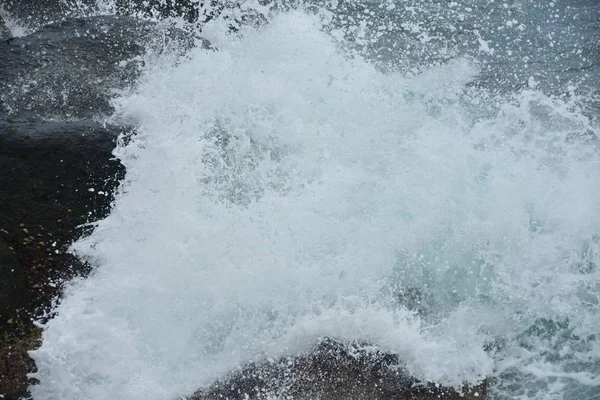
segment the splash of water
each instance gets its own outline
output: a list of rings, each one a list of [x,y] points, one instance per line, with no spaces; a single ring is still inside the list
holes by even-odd
[[[10,33],[10,36],[14,37],[18,37],[25,36],[31,33],[33,31],[20,21],[16,19],[0,4],[0,18],[4,23],[6,27]]]
[[[40,384],[32,387],[34,397],[48,399],[163,399],[188,394],[245,361],[304,351],[319,336],[366,341],[399,354],[415,377],[454,385],[488,376],[500,379],[494,396],[546,398],[574,386],[581,393],[600,384],[593,374],[600,362],[598,340],[600,273],[598,269],[600,178],[594,127],[570,105],[530,89],[508,98],[489,98],[484,91],[465,87],[478,75],[475,62],[458,58],[413,77],[398,73],[383,73],[355,52],[348,52],[322,27],[323,19],[303,11],[292,10],[276,15],[268,25],[239,36],[224,34],[226,21],[213,21],[203,32],[220,51],[195,49],[176,63],[168,57],[148,67],[137,88],[117,99],[114,121],[135,125],[137,134],[115,151],[128,170],[111,216],[100,222],[92,235],[77,242],[72,249],[98,266],[91,277],[74,283],[45,331],[42,347],[34,352]]]

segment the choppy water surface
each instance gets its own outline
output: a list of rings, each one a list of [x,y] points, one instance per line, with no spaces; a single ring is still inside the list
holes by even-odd
[[[185,58],[166,57],[148,64],[138,85],[115,99],[112,121],[136,126],[137,135],[115,151],[128,170],[112,214],[72,249],[98,266],[90,278],[74,283],[46,329],[42,347],[34,352],[40,384],[31,388],[35,399],[168,399],[188,394],[244,362],[300,352],[325,335],[341,340],[363,340],[399,354],[415,377],[453,385],[490,377],[492,399],[596,399],[600,397],[600,171],[598,114],[599,6],[593,1],[562,2],[474,1],[454,2],[392,1],[372,3],[332,2],[286,6],[271,12],[262,28],[242,27],[240,34],[230,34],[228,18],[212,20],[201,33],[219,50],[192,49]],[[266,10],[257,4],[244,3],[248,8]]]

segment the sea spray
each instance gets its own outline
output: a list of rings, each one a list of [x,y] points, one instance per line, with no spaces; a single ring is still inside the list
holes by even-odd
[[[218,50],[193,49],[175,64],[169,56],[148,66],[137,87],[116,100],[113,121],[136,125],[136,134],[115,151],[128,170],[111,215],[99,223],[93,234],[73,245],[74,252],[97,266],[89,279],[74,282],[45,331],[43,346],[33,353],[39,370],[33,396],[46,399],[162,399],[189,394],[244,362],[304,351],[320,336],[363,341],[399,354],[415,377],[454,386],[487,376],[498,382],[491,396],[543,398],[556,394],[568,398],[567,383],[581,392],[599,385],[593,376],[600,359],[595,334],[598,324],[598,219],[600,182],[597,142],[587,139],[596,131],[574,106],[531,89],[498,98],[466,85],[477,79],[478,63],[461,57],[412,77],[402,73],[384,72],[355,52],[346,52],[340,42],[322,29],[323,19],[304,11],[293,10],[277,15],[259,30],[248,29],[241,35],[226,34],[220,20],[203,30]]]

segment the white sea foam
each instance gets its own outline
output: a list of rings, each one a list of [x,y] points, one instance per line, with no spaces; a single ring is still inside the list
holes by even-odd
[[[464,87],[477,73],[476,64],[459,59],[412,78],[381,72],[360,57],[349,57],[321,27],[320,19],[297,10],[279,15],[259,31],[249,30],[240,38],[223,34],[218,21],[204,31],[219,51],[193,50],[176,65],[166,59],[148,67],[137,89],[117,99],[114,121],[136,125],[138,134],[116,151],[128,171],[111,215],[100,223],[92,235],[74,244],[73,251],[98,265],[91,277],[74,283],[44,332],[42,347],[32,353],[39,370],[32,394],[39,399],[166,399],[187,394],[245,361],[304,351],[321,335],[343,340],[363,340],[400,355],[415,376],[454,385],[515,369],[529,374],[545,367],[542,358],[522,353],[517,336],[537,319],[569,317],[583,336],[598,326],[599,271],[586,262],[598,264],[600,179],[597,148],[576,138],[589,129],[586,120],[564,104],[529,90],[511,99],[486,100],[484,94]],[[505,351],[499,356],[483,351],[485,342],[506,339]],[[600,357],[591,350],[585,356]]]

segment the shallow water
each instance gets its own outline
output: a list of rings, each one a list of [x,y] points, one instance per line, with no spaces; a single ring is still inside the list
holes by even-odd
[[[400,355],[416,378],[454,385],[489,377],[491,399],[596,399],[600,392],[600,269],[600,166],[596,102],[597,88],[597,6],[586,2],[537,6],[528,3],[411,3],[293,5],[272,13],[262,28],[243,27],[240,35],[232,34],[224,17],[207,23],[202,33],[219,51],[194,48],[183,58],[166,55],[148,63],[137,85],[116,97],[111,122],[135,125],[138,134],[115,150],[128,172],[110,217],[100,222],[92,235],[77,242],[72,250],[97,265],[91,277],[73,283],[45,331],[42,347],[34,352],[40,384],[30,388],[37,399],[170,399],[190,393],[246,361],[297,353],[309,348],[320,337],[365,341]],[[573,19],[576,4],[588,25]],[[565,50],[583,48],[578,60]],[[520,44],[531,39],[535,52]]]

